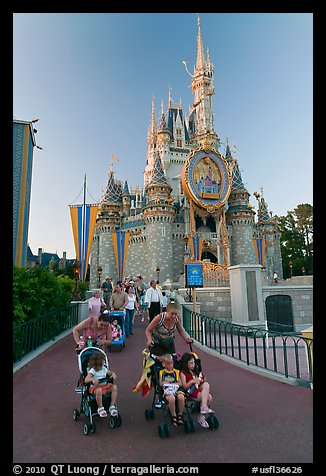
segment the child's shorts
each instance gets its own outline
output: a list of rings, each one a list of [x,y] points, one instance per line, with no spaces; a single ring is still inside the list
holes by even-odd
[[[95,385],[91,387],[90,387],[89,391],[92,395],[96,389],[100,387],[102,388],[102,395],[105,395],[110,387],[112,387],[113,384],[109,382],[108,383],[101,385]]]

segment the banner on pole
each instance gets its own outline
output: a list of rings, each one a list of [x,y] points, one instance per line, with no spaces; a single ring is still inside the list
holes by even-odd
[[[122,281],[124,275],[124,271],[125,267],[128,248],[130,232],[124,232],[119,230],[112,233],[112,240],[114,253],[119,281]]]
[[[80,279],[85,281],[87,272],[93,236],[98,208],[98,204],[86,204],[85,207],[81,204],[79,205],[70,205],[70,210],[72,226],[76,255],[76,259],[81,262]]]

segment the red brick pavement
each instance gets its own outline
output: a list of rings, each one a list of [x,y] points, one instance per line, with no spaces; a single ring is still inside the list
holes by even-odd
[[[157,427],[163,420],[161,411],[156,410],[154,421],[145,421],[144,412],[151,404],[151,397],[144,398],[138,393],[132,393],[132,387],[137,383],[142,371],[142,351],[145,346],[144,324],[139,322],[137,318],[133,336],[127,338],[125,347],[120,353],[117,348],[109,354],[110,366],[118,375],[117,382],[119,389],[119,409],[122,419],[122,426],[113,430],[108,427],[106,419],[96,419],[97,428],[95,433],[85,436],[82,431],[85,416],[74,422],[72,418],[72,410],[79,407],[79,395],[73,391],[78,377],[77,359],[74,349],[74,343],[71,334],[62,339],[17,371],[13,377],[13,463],[203,463],[311,463],[313,459],[312,425],[313,403],[313,391],[308,388],[291,386],[245,370],[194,348],[202,359],[203,369],[211,386],[211,392],[214,399],[213,406],[220,421],[220,429],[210,430],[197,426],[194,433],[186,434],[182,428],[171,428],[171,436],[162,440],[158,434]],[[189,349],[178,335],[176,342],[177,350],[181,353]]]

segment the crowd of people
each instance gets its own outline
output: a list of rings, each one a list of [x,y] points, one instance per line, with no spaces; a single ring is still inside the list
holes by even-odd
[[[129,277],[113,285],[112,278],[108,277],[103,283],[100,290],[95,290],[92,296],[88,301],[88,317],[73,328],[73,337],[76,343],[76,351],[80,352],[90,342],[94,346],[106,351],[113,341],[119,340],[122,334],[122,329],[114,314],[110,321],[110,311],[123,311],[126,337],[133,336],[135,317],[139,317],[140,322],[145,322],[146,328],[143,330],[147,348],[151,354],[156,356],[162,362],[162,370],[160,374],[160,384],[169,407],[173,425],[178,426],[183,424],[183,413],[185,402],[185,392],[200,403],[200,414],[198,421],[202,427],[208,427],[204,414],[212,412],[210,406],[212,399],[210,392],[210,387],[204,376],[196,368],[194,354],[190,352],[182,355],[181,362],[181,370],[174,369],[172,356],[176,354],[175,339],[176,330],[188,345],[193,341],[183,327],[178,311],[175,291],[173,287],[163,290],[158,281],[152,279],[148,286],[140,275],[135,278]],[[117,411],[115,403],[117,396],[117,386],[113,382],[116,377],[114,373],[105,368],[103,360],[97,355],[98,361],[93,360],[86,379],[91,385],[91,393],[95,394],[98,407],[98,412],[101,417],[107,416],[107,412],[103,409],[102,396],[106,393],[111,393],[111,400],[110,414],[115,416]],[[97,378],[103,373],[112,377],[110,384],[101,385]],[[171,384],[175,385],[175,391],[171,391]]]

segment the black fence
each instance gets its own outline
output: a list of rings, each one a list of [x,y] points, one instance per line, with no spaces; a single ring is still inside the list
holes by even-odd
[[[20,360],[26,355],[48,341],[53,340],[62,332],[75,326],[78,322],[78,303],[70,303],[68,305],[38,317],[19,325],[13,326],[13,361],[14,363]]]
[[[305,337],[300,334],[275,332],[256,327],[251,327],[235,324],[219,319],[206,317],[183,306],[183,325],[190,336],[202,344],[222,354],[244,362],[248,365],[256,366],[282,375],[287,378],[291,377],[298,380],[299,385],[312,386],[313,378],[313,339]]]

